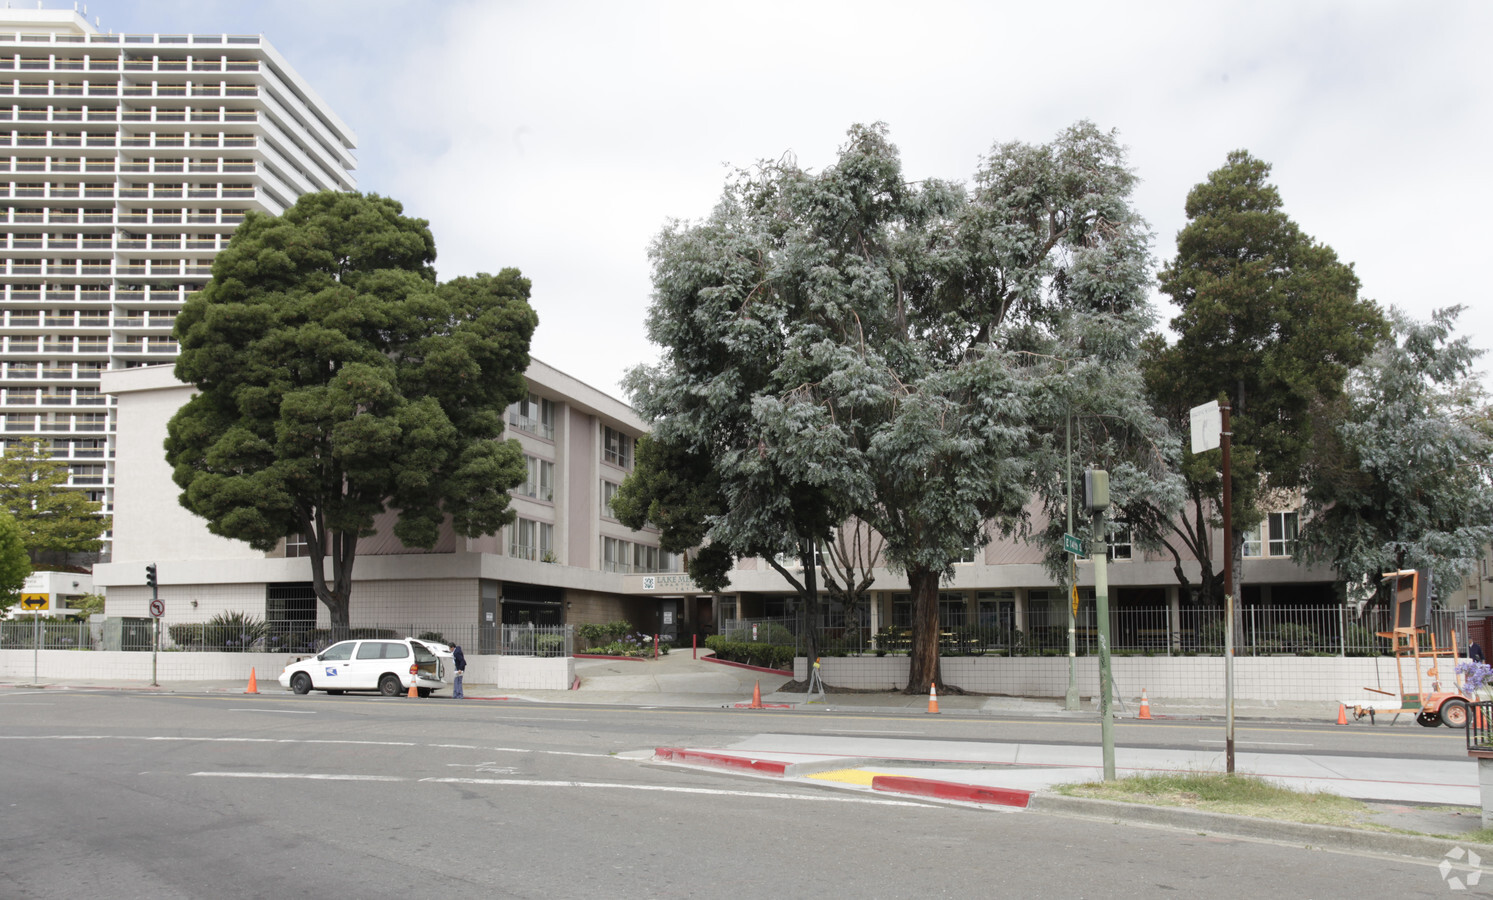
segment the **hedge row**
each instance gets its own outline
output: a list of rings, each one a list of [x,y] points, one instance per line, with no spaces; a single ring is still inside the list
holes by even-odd
[[[717,657],[724,660],[762,667],[783,670],[792,670],[795,653],[794,647],[755,642],[731,641],[717,635],[706,637],[705,646],[714,651]]]

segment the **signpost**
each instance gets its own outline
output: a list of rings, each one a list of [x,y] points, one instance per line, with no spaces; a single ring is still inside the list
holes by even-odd
[[[49,603],[49,595],[45,594],[21,594],[20,604],[21,610],[43,610],[48,609]]]
[[[1065,533],[1063,537],[1064,549],[1065,552],[1079,556],[1085,556],[1084,542],[1075,535]]]
[[[1234,622],[1232,508],[1231,487],[1231,438],[1229,417],[1230,407],[1215,400],[1190,409],[1191,450],[1195,454],[1218,448],[1223,449],[1221,461],[1225,610],[1226,772],[1235,772],[1235,708],[1233,692],[1234,670]],[[1211,560],[1199,561],[1205,565],[1211,565]]]
[[[158,687],[157,668],[160,628],[160,620],[165,610],[164,602],[158,598],[158,571],[156,563],[150,563],[147,567],[147,583],[151,590],[152,598],[149,604],[149,612],[153,619],[152,674],[152,687]]]

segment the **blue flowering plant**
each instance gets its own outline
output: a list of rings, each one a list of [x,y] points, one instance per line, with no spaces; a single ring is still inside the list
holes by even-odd
[[[1464,660],[1456,665],[1455,671],[1463,680],[1463,689],[1466,694],[1475,694],[1485,688],[1493,687],[1493,667],[1486,663],[1470,660]]]

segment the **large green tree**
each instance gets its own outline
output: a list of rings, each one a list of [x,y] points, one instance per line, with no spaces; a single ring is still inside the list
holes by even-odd
[[[663,350],[660,364],[630,372],[627,385],[638,409],[654,423],[654,440],[717,483],[702,537],[723,556],[808,547],[853,515],[883,536],[885,561],[906,574],[914,597],[910,692],[924,692],[939,679],[937,588],[969,548],[989,542],[988,521],[1016,530],[1025,519],[1034,477],[1051,474],[1052,439],[1070,408],[1080,412],[1080,427],[1123,431],[1148,425],[1119,415],[1106,387],[1138,397],[1139,377],[1124,381],[1139,337],[1151,323],[1146,304],[1148,233],[1127,203],[1133,180],[1115,136],[1081,122],[1047,145],[997,144],[969,187],[939,180],[909,183],[883,126],[853,127],[835,165],[813,174],[786,157],[737,176],[707,221],[667,227],[652,247],[655,292],[649,334]],[[1148,420],[1144,404],[1130,403],[1123,410]],[[1097,390],[1080,396],[1075,383]]]
[[[25,540],[25,532],[16,520],[7,513],[0,511],[0,618],[20,599],[27,577],[31,574],[32,568]]]
[[[1453,336],[1460,306],[1436,311],[1429,322],[1419,322],[1392,310],[1393,334],[1349,378],[1338,424],[1318,434],[1323,447],[1306,493],[1306,518],[1297,546],[1298,560],[1332,564],[1359,598],[1373,593],[1383,572],[1410,569],[1430,570],[1436,592],[1442,596],[1458,587],[1466,573],[1473,572],[1493,537],[1493,429],[1486,396],[1474,366],[1481,353],[1464,337]]]
[[[82,491],[66,487],[70,469],[64,461],[54,459],[38,438],[24,438],[8,443],[0,460],[0,509],[8,513],[21,528],[26,550],[33,566],[66,566],[70,555],[98,552],[102,545],[101,539],[108,526],[101,504],[88,498]]]
[[[210,531],[268,551],[287,535],[306,535],[314,586],[334,625],[347,625],[357,540],[374,533],[375,517],[389,509],[397,512],[394,534],[408,546],[431,547],[446,520],[460,536],[491,534],[512,520],[508,491],[524,481],[525,468],[518,442],[500,440],[505,406],[524,395],[529,343],[538,319],[528,303],[530,283],[514,269],[438,283],[432,266],[436,245],[424,221],[407,217],[392,198],[325,191],[304,196],[280,217],[250,213],[214,262],[211,282],[185,305],[175,324],[181,351],[175,373],[198,391],[169,423],[166,452],[185,507],[207,520]]]
[[[1244,151],[1234,151],[1223,166],[1191,190],[1186,201],[1187,224],[1177,235],[1177,256],[1160,272],[1160,288],[1180,310],[1170,323],[1178,339],[1170,346],[1158,335],[1147,339],[1145,368],[1148,387],[1159,415],[1184,427],[1191,407],[1224,397],[1232,407],[1234,546],[1224,551],[1239,554],[1246,531],[1261,521],[1261,491],[1299,489],[1318,440],[1319,415],[1339,397],[1348,371],[1363,360],[1388,330],[1377,305],[1359,297],[1359,281],[1351,265],[1340,261],[1333,250],[1302,232],[1283,210],[1279,191],[1268,181],[1270,166]],[[1215,603],[1222,600],[1221,571],[1213,568],[1212,530],[1220,525],[1220,451],[1195,455],[1182,446],[1173,461],[1185,481],[1189,504],[1183,516],[1139,503],[1126,510],[1135,528],[1168,549],[1181,585],[1191,587],[1183,566],[1189,559],[1201,562],[1201,594]]]

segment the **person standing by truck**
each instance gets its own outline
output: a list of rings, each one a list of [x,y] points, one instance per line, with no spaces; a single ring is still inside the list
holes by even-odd
[[[453,699],[464,699],[463,685],[464,671],[467,664],[462,649],[459,644],[453,646],[453,655],[455,671],[453,694]]]

